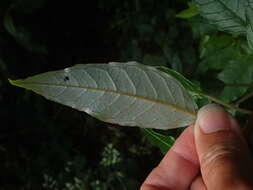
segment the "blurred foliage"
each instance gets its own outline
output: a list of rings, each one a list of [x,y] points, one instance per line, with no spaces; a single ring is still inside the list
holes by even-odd
[[[85,114],[46,100],[30,92],[9,85],[7,79],[20,78],[52,70],[61,69],[79,63],[97,63],[113,61],[137,61],[150,65],[170,67],[176,71],[160,67],[175,77],[181,77],[177,72],[191,79],[193,83],[184,78],[180,78],[186,88],[193,92],[201,89],[205,92],[218,97],[227,102],[234,103],[252,110],[252,101],[251,97],[241,103],[241,99],[252,91],[253,74],[252,53],[245,38],[220,32],[206,20],[199,15],[195,6],[185,0],[162,1],[150,0],[113,0],[109,2],[105,0],[90,1],[84,6],[82,1],[71,2],[40,0],[1,0],[0,5],[0,15],[1,19],[0,30],[0,116],[1,120],[0,135],[1,174],[0,178],[1,190],[24,189],[58,189],[71,190],[90,189],[94,190],[137,189],[150,171],[156,166],[163,156],[157,146],[165,153],[183,129],[178,129],[160,132],[151,130],[148,134],[137,128],[125,128],[100,122]],[[199,106],[206,104],[208,100],[195,97]],[[236,114],[237,118],[245,124],[244,116]],[[165,144],[157,140],[158,136]]]
[[[191,18],[199,14],[197,7],[195,6],[196,5],[190,2],[187,2],[188,6],[188,8],[184,10],[183,10],[177,14],[176,15],[177,19],[178,18],[186,19]]]
[[[175,141],[175,139],[171,136],[162,134],[157,132],[152,129],[144,128],[146,129],[143,129],[144,132],[146,136],[152,144],[153,144],[159,147],[162,153],[165,154],[167,153],[170,148],[171,148]]]

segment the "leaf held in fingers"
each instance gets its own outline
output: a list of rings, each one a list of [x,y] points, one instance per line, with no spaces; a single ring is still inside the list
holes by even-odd
[[[153,67],[147,66],[133,62],[125,63],[93,64],[78,65],[58,71],[49,72],[29,77],[23,80],[9,81],[14,85],[28,89],[40,94],[46,98],[51,100],[85,112],[103,121],[126,126],[137,126],[146,128],[167,129],[181,127],[194,123],[196,115],[195,112],[195,103],[191,97],[180,83],[173,77]]]

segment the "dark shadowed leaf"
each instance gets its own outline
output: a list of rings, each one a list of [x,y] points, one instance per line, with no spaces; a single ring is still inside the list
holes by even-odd
[[[248,0],[249,3],[246,9],[246,17],[248,25],[247,26],[246,30],[248,43],[252,51],[253,49],[253,0]]]
[[[241,35],[245,35],[247,38],[249,46],[252,48],[253,34],[253,1],[251,0],[194,0],[194,2],[198,8],[201,15],[209,21],[209,23],[216,26],[218,30],[228,32],[232,34]]]
[[[246,56],[242,57],[236,58],[229,63],[221,73],[219,73],[218,78],[224,82],[226,84],[228,84],[224,89],[221,94],[221,98],[224,100],[229,102],[234,100],[241,96],[247,91],[248,87],[244,86],[233,86],[233,84],[242,84],[240,83],[247,84],[252,83],[253,79],[253,66],[252,61],[253,63],[253,59],[252,55],[247,57]]]
[[[212,24],[216,26],[219,30],[228,32],[234,34],[245,34],[246,32],[246,20],[245,13],[247,2],[247,0],[194,0],[193,2],[195,3],[198,8],[201,15],[205,18]]]
[[[175,139],[171,136],[167,136],[157,132],[152,129],[143,129],[144,132],[149,141],[153,144],[159,147],[162,153],[165,154],[166,154],[169,149],[171,148],[175,141]]]
[[[157,67],[156,68],[172,76],[176,79],[189,91],[196,94],[197,96],[198,92],[202,92],[201,91],[200,87],[184,77],[184,76],[177,72],[171,69],[166,67],[159,66]]]

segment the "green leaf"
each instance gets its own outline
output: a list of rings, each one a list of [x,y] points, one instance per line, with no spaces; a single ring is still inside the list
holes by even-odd
[[[196,5],[198,8],[201,15],[205,18],[212,24],[216,26],[220,31],[225,31],[233,34],[244,35],[246,34],[246,24],[247,26],[245,13],[247,5],[247,0],[193,0],[193,1]]]
[[[167,153],[170,148],[171,148],[175,141],[175,139],[171,136],[167,136],[154,131],[153,129],[143,129],[146,136],[151,143],[159,147],[162,153],[165,154]]]
[[[223,35],[218,35],[210,36],[206,37],[201,46],[201,57],[202,59],[198,67],[198,73],[203,75],[207,75],[209,70],[209,74],[213,73],[218,71],[218,75],[216,74],[209,80],[210,84],[209,85],[207,81],[203,81],[202,85],[210,89],[207,89],[212,93],[216,92],[215,96],[217,96],[224,101],[229,102],[235,100],[243,95],[247,91],[248,87],[232,86],[226,84],[250,83],[252,80],[251,74],[252,70],[252,59],[247,50],[242,47],[243,44],[247,44],[246,40],[235,39],[230,35]],[[213,86],[214,84],[210,85],[211,83],[215,83],[214,77],[220,80],[216,82],[222,81],[223,83],[220,82],[220,89],[217,85]]]
[[[193,38],[198,40],[201,39],[202,36],[209,34],[213,34],[217,33],[217,31],[216,27],[208,23],[207,19],[204,18],[199,15],[196,16],[189,19],[189,23],[191,26],[192,31],[193,35]]]
[[[230,84],[251,83],[253,80],[253,66],[252,64],[253,60],[253,56],[242,56],[238,58],[236,58],[233,60],[226,66],[222,72],[218,74],[218,78],[224,82],[225,83]],[[232,101],[240,97],[247,91],[248,87],[232,86],[227,85],[224,89],[221,94],[221,98],[226,101]]]
[[[231,35],[215,35],[213,36],[209,36],[204,38],[207,40],[203,40],[203,43],[201,44],[200,51],[200,57],[202,60],[200,64],[198,66],[198,73],[205,74],[206,71],[210,69],[217,70],[221,70],[225,68],[230,62],[232,59],[233,61],[235,57],[241,56],[241,50],[239,46],[237,46],[236,42]]]
[[[246,15],[247,23],[248,23],[246,32],[247,34],[247,38],[249,46],[251,49],[252,51],[253,49],[253,2],[252,0],[248,0],[248,4],[249,3],[246,10]]]
[[[223,34],[221,35],[216,35],[208,36],[210,35],[205,35],[202,40],[200,50],[201,50],[200,54],[200,58],[207,57],[212,56],[210,55],[216,54],[221,51],[221,50],[226,48],[229,47],[233,46],[234,42],[235,41],[231,35]]]
[[[196,7],[193,3],[189,2],[187,3],[189,8],[184,10],[180,12],[176,15],[177,18],[188,19],[193,17],[199,14],[197,7]]]
[[[58,71],[50,72],[33,76],[23,80],[9,81],[14,85],[28,89],[42,95],[48,99],[71,107],[87,113],[103,121],[116,124],[130,126],[137,126],[146,128],[167,129],[181,127],[194,123],[196,117],[194,101],[181,84],[176,79],[153,67],[142,65],[135,62],[130,62],[126,63],[94,64],[78,65]]]
[[[207,98],[202,95],[203,93],[202,89],[200,88],[200,84],[196,84],[192,82],[186,78],[178,72],[169,68],[160,66],[156,67],[156,68],[172,76],[180,82],[193,98],[196,104],[196,107],[201,107],[209,103]]]
[[[160,70],[164,72],[171,76],[172,76],[180,82],[184,87],[185,88],[189,91],[193,93],[197,94],[202,91],[199,86],[193,83],[189,80],[179,73],[169,68],[160,66],[155,67]]]
[[[230,32],[228,33],[239,35],[243,35],[247,37],[249,47],[253,50],[253,1],[251,0],[198,0],[194,0],[194,1],[199,9],[201,15],[205,18],[212,24],[216,26],[218,30],[223,31]]]

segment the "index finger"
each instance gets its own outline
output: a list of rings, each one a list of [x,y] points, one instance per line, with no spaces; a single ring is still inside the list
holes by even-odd
[[[194,130],[193,126],[186,128],[185,130],[176,141],[172,148],[168,152],[160,163],[150,174],[144,182],[142,186],[141,185],[141,190],[167,190],[171,189],[176,190],[188,189],[192,182],[199,172],[199,162],[195,146],[194,137]]]

